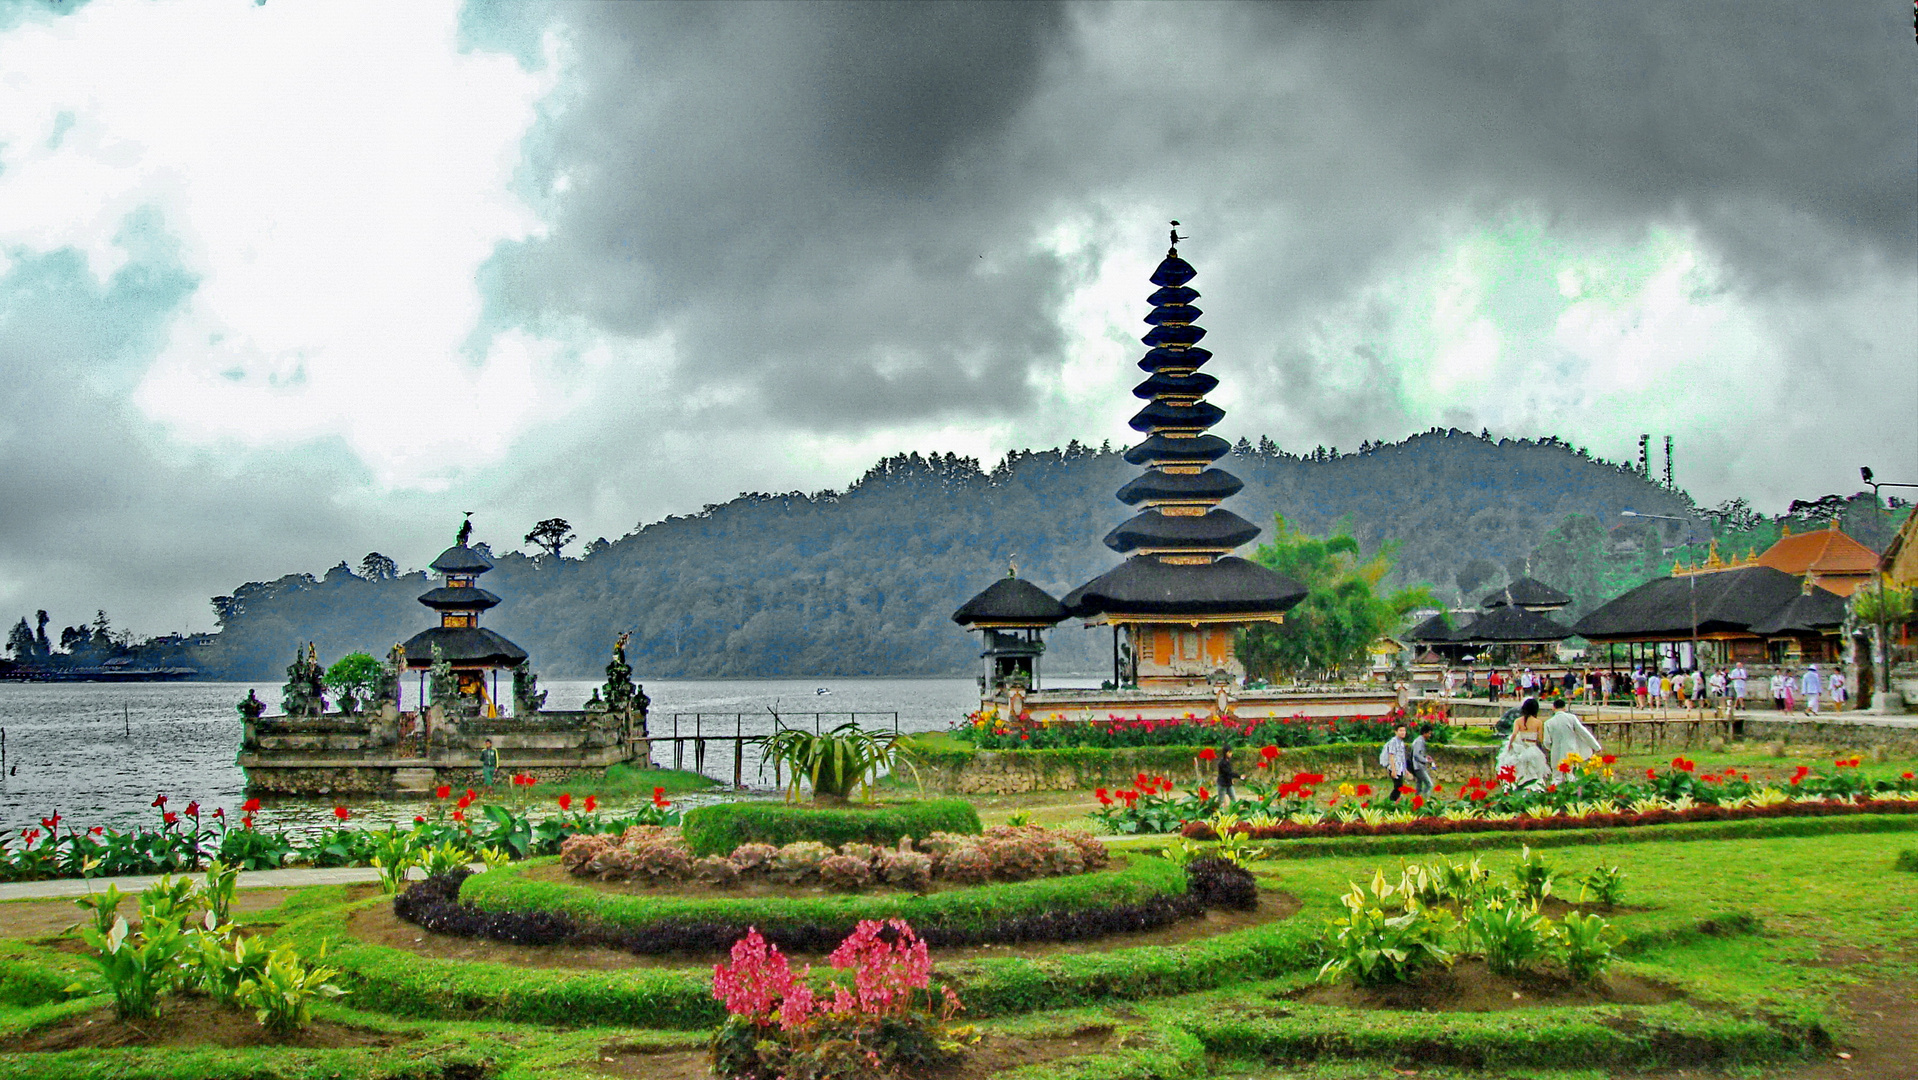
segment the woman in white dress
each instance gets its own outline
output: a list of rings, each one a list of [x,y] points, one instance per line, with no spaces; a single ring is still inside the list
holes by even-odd
[[[1549,783],[1551,771],[1548,760],[1540,745],[1543,729],[1537,698],[1527,698],[1520,707],[1520,715],[1499,754],[1496,762],[1500,769],[1511,766],[1515,773],[1513,787],[1542,787]]]

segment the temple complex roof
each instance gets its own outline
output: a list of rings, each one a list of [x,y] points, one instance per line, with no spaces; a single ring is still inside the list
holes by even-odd
[[[1828,528],[1784,536],[1757,557],[1757,564],[1810,579],[1842,596],[1848,596],[1861,582],[1868,581],[1879,562],[1879,554],[1839,529],[1837,521],[1833,521]]]
[[[422,631],[403,643],[409,668],[423,668],[432,664],[432,648],[437,644],[445,660],[461,667],[516,666],[529,658],[525,651],[496,632],[478,627],[479,614],[501,603],[499,596],[471,584],[471,579],[494,568],[491,558],[466,544],[471,532],[471,520],[462,525],[456,544],[443,552],[429,565],[444,577],[443,584],[418,596],[419,603],[440,612],[441,625]]]
[[[1480,603],[1483,608],[1514,606],[1531,610],[1553,610],[1564,607],[1570,603],[1572,598],[1558,589],[1530,577],[1522,577],[1501,589],[1487,595]]]
[[[441,587],[430,590],[418,597],[418,601],[426,606],[440,610],[462,610],[481,611],[497,606],[501,601],[499,597],[486,590],[475,587]]]
[[[1800,633],[1818,634],[1841,628],[1847,615],[1847,601],[1844,597],[1824,588],[1814,586],[1806,589],[1771,615],[1750,627],[1751,633],[1767,636]]]
[[[1659,578],[1635,588],[1588,614],[1572,627],[1577,634],[1595,640],[1680,640],[1692,634],[1695,616],[1698,634],[1747,633],[1799,596],[1802,582],[1791,574],[1766,566],[1744,566],[1712,573]]]

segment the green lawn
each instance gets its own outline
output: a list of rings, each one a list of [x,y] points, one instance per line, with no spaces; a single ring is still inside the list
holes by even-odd
[[[1716,1036],[1773,1025],[1820,1025],[1843,1044],[1853,1030],[1835,1004],[1843,992],[1868,980],[1918,987],[1918,874],[1893,868],[1901,851],[1918,847],[1918,833],[1836,833],[1818,836],[1730,840],[1671,840],[1550,849],[1545,857],[1573,877],[1601,864],[1621,866],[1628,876],[1624,904],[1613,920],[1627,935],[1630,970],[1685,988],[1693,1004],[1654,1007],[1644,1015]],[[1451,1022],[1441,1015],[1355,1016],[1322,1009],[1273,1020],[1281,993],[1310,977],[1310,958],[1285,970],[1198,993],[1131,1000],[1121,984],[1108,991],[1108,1004],[984,1020],[988,1031],[1070,1033],[1091,1024],[1115,1027],[1112,1044],[1095,1056],[1049,1062],[1024,1072],[1026,1078],[1325,1080],[1416,1075],[1430,1080],[1512,1078],[1592,1080],[1678,1073],[1594,1067],[1578,1058],[1581,1034],[1598,1011],[1548,1010],[1461,1019],[1491,1046],[1513,1041],[1541,1063],[1471,1069],[1423,1064],[1408,1059],[1287,1061],[1278,1047],[1302,1045],[1314,1023],[1344,1039],[1366,1031],[1389,1044],[1396,1030],[1414,1033]],[[77,1051],[54,1055],[0,1055],[0,1077],[419,1077],[455,1075],[513,1080],[582,1075],[607,1047],[696,1047],[699,1034],[589,1026],[573,1030],[509,1023],[418,1020],[328,1008],[329,1017],[418,1036],[401,1047],[344,1051]],[[0,941],[0,1038],[82,1005],[56,1000],[81,965],[76,957],[33,943]],[[1264,883],[1298,897],[1303,906],[1285,933],[1305,935],[1334,913],[1347,884],[1400,866],[1400,857],[1341,856],[1261,862],[1252,867]],[[344,900],[338,887],[295,893],[280,910],[253,914],[247,921],[262,925],[327,911]],[[1792,1059],[1687,1070],[1683,1075],[1785,1080],[1802,1067]],[[1046,817],[1071,810],[1054,796],[1015,797],[985,811],[989,819],[1020,811]],[[1512,836],[1512,847],[1480,853],[1496,874],[1508,877],[1521,839]],[[1727,755],[1743,768],[1758,756],[1735,750]],[[1050,961],[1031,967],[1041,989]],[[1013,976],[1021,961],[991,961]],[[1561,894],[1576,900],[1578,887],[1568,881]]]

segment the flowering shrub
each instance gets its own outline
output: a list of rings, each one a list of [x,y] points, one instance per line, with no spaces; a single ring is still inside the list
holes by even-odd
[[[809,987],[810,966],[795,974],[784,956],[754,929],[732,947],[730,962],[715,966],[713,996],[725,1003],[729,1017],[712,1038],[713,1073],[734,1080],[772,1080],[786,1077],[847,1078],[920,1072],[952,1066],[974,1035],[950,1022],[962,1006],[949,987],[936,993],[930,986],[931,959],[926,945],[902,919],[885,921],[863,920],[828,958],[833,968],[852,973],[852,987],[836,983],[828,996]]]
[[[1541,788],[1514,786],[1511,776],[1489,781],[1475,776],[1447,791],[1442,783],[1430,794],[1388,802],[1368,784],[1346,782],[1327,790],[1325,775],[1298,773],[1282,784],[1248,780],[1246,796],[1232,803],[1233,822],[1226,828],[1252,839],[1284,839],[1333,835],[1387,835],[1648,825],[1682,821],[1853,812],[1918,812],[1918,780],[1908,777],[1870,779],[1857,772],[1856,759],[1841,759],[1829,775],[1801,765],[1781,783],[1757,780],[1737,769],[1701,773],[1693,760],[1678,756],[1666,770],[1647,769],[1643,777],[1617,775],[1614,755],[1575,762],[1559,783]],[[1179,832],[1191,839],[1217,840],[1219,830],[1210,820],[1221,810],[1204,787],[1176,795],[1167,779],[1142,775],[1133,789],[1093,792],[1101,807],[1092,814],[1113,832]]]
[[[969,885],[996,879],[1011,881],[1077,874],[1109,865],[1109,856],[1100,840],[1080,830],[1051,830],[1034,825],[992,827],[979,836],[937,832],[916,844],[907,836],[890,849],[854,841],[835,848],[817,841],[800,841],[777,848],[767,844],[744,844],[726,856],[712,855],[694,861],[679,831],[651,826],[631,826],[619,837],[600,834],[571,836],[561,844],[560,860],[570,874],[606,881],[640,879],[660,884],[691,880],[722,888],[745,879],[769,880],[789,885],[820,884],[839,891],[859,891],[880,883],[921,892],[939,881]]]
[[[1392,736],[1394,727],[1407,719],[1402,709],[1380,717],[1320,717],[1248,718],[1187,715],[1178,718],[1156,719],[1109,714],[1104,721],[1067,720],[1058,718],[1002,717],[992,711],[972,713],[954,729],[954,735],[971,741],[978,749],[1045,749],[1083,747],[1195,746],[1209,748],[1228,742],[1284,748],[1339,743],[1382,743]],[[1442,717],[1436,717],[1429,743],[1449,743],[1453,733]]]
[[[63,877],[151,875],[196,870],[213,860],[244,870],[273,869],[291,862],[326,867],[372,865],[377,857],[390,870],[400,850],[421,851],[449,843],[473,859],[503,851],[516,858],[556,852],[570,835],[620,832],[635,824],[674,825],[681,817],[657,792],[653,803],[624,818],[602,818],[595,798],[587,798],[581,811],[567,794],[560,797],[560,813],[536,820],[490,803],[472,811],[477,795],[469,789],[455,801],[453,788],[443,784],[434,792],[441,805],[430,815],[418,815],[409,829],[371,829],[349,824],[353,813],[343,805],[333,810],[334,826],[303,836],[256,828],[261,802],[250,797],[231,818],[223,807],[204,814],[197,800],[173,810],[165,793],[152,800],[157,824],[124,832],[100,826],[80,830],[56,813],[21,833],[17,847],[12,836],[0,836],[0,880],[32,880]]]

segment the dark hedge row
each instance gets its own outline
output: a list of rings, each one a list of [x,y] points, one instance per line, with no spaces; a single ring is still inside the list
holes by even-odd
[[[681,832],[694,857],[729,854],[745,843],[765,843],[778,846],[804,841],[817,841],[836,848],[847,843],[862,843],[882,847],[894,847],[903,836],[922,839],[936,832],[976,835],[983,831],[975,806],[961,799],[941,799],[868,807],[817,807],[766,801],[725,803],[698,808],[685,814]]]
[[[464,869],[412,884],[394,899],[395,916],[433,932],[519,945],[564,945],[612,948],[637,955],[722,954],[754,927],[725,920],[661,920],[630,928],[588,922],[554,911],[498,911],[482,909],[459,900],[460,885],[472,871]],[[1141,902],[1086,909],[1048,910],[1016,915],[979,927],[929,925],[916,928],[929,946],[942,948],[1015,943],[1086,941],[1113,935],[1149,931],[1201,915],[1208,907],[1252,911],[1257,905],[1257,884],[1251,873],[1223,859],[1204,858],[1187,865],[1187,892],[1151,897]],[[856,929],[852,923],[792,923],[755,926],[764,938],[786,951],[803,953],[829,953]]]

